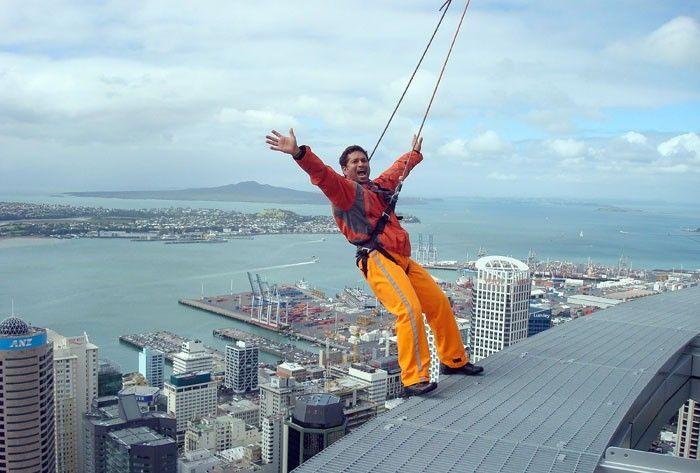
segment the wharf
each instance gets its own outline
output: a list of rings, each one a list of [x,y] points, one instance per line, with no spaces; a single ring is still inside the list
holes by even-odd
[[[172,365],[174,355],[181,351],[182,343],[190,340],[168,331],[160,331],[148,333],[120,335],[119,341],[132,347],[141,350],[146,346],[152,347],[162,351],[167,362]],[[211,347],[205,346],[205,350],[212,355],[214,362],[214,372],[224,372],[224,354],[220,351]]]
[[[213,335],[219,338],[232,341],[245,340],[252,340],[258,347],[260,351],[291,361],[302,364],[308,364],[317,362],[318,356],[314,353],[302,350],[289,343],[283,344],[262,336],[257,336],[250,333],[232,328],[220,328],[213,331]]]
[[[249,314],[242,312],[221,307],[207,302],[207,299],[201,300],[183,299],[179,299],[178,303],[189,307],[223,316],[229,318],[233,319],[275,332],[280,332],[282,328],[275,325],[269,325],[252,318]]]
[[[293,331],[289,331],[289,337],[293,339],[295,338],[311,342],[321,346],[325,346],[326,340],[306,334]],[[338,342],[330,341],[328,343],[330,348],[333,348],[341,350],[349,350],[352,348],[350,346],[337,343]]]

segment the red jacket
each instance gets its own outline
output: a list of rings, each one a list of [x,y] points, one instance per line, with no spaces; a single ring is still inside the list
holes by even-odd
[[[414,151],[402,155],[385,171],[377,178],[364,184],[360,184],[344,177],[325,164],[313,153],[309,147],[305,146],[301,158],[297,159],[297,163],[311,178],[311,183],[319,187],[331,202],[334,217],[339,228],[351,244],[357,244],[366,240],[376,225],[397,185],[407,163],[406,176],[423,159],[422,154]],[[408,233],[402,228],[393,211],[384,229],[378,239],[386,250],[410,257],[411,249]]]

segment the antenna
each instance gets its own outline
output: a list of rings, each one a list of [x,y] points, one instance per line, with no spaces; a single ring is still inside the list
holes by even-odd
[[[201,285],[201,299],[204,299],[204,282],[202,282]]]
[[[11,298],[11,315],[13,318],[15,314],[14,313],[14,298]]]

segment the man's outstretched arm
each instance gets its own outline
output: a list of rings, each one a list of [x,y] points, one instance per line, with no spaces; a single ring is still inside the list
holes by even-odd
[[[423,138],[414,135],[412,141],[412,150],[402,155],[386,170],[378,177],[373,181],[385,189],[395,190],[400,180],[406,177],[415,166],[422,161],[423,157],[421,151]]]
[[[294,131],[290,129],[287,137],[273,129],[266,137],[266,143],[270,145],[270,149],[291,155],[297,163],[311,177],[311,183],[319,187],[331,202],[335,206],[345,210],[349,209],[355,201],[356,185],[342,176],[326,165],[314,154],[308,146],[298,146]]]

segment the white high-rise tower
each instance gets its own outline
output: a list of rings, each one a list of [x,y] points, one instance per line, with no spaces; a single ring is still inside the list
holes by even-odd
[[[83,417],[98,394],[98,347],[90,342],[86,334],[73,337],[66,337],[47,329],[48,336],[54,347],[54,389],[56,433],[56,454],[57,472],[84,472],[85,459],[82,441],[83,433]]]
[[[486,256],[476,261],[477,278],[473,291],[473,309],[472,334],[475,362],[491,354],[497,352],[526,338],[528,333],[528,316],[531,285],[528,265],[513,258],[501,256]]]
[[[211,354],[207,352],[203,344],[200,340],[187,341],[182,344],[181,351],[173,356],[173,374],[180,374],[203,371],[211,372],[213,367],[213,358]]]

